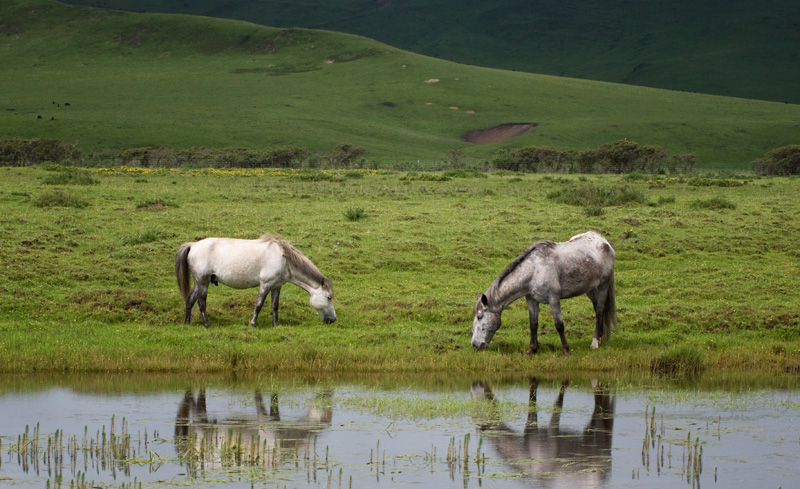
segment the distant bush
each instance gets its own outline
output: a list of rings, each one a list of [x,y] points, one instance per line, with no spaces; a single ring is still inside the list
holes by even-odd
[[[300,166],[300,160],[305,156],[305,151],[298,148],[288,147],[269,150],[256,150],[245,148],[222,148],[218,149],[202,148],[193,148],[177,150],[162,148],[143,147],[127,149],[121,152],[117,157],[117,163],[124,165],[151,168],[196,167],[201,166],[221,168],[287,168]]]
[[[11,138],[0,142],[0,165],[7,166],[28,166],[45,162],[64,163],[71,163],[82,158],[82,153],[75,146],[56,139],[33,139]]]
[[[578,152],[571,150],[563,150],[547,147],[526,147],[514,149],[505,149],[498,152],[492,162],[496,169],[524,172],[547,173],[622,173],[641,172],[655,174],[692,172],[697,162],[695,155],[680,155],[670,158],[664,149],[658,146],[646,146],[627,140],[620,140],[615,142],[603,144],[595,149],[586,149]]]
[[[531,147],[501,150],[492,162],[496,169],[520,172],[545,173],[571,173],[575,166],[577,155],[574,151],[564,151],[548,147]]]
[[[327,166],[331,168],[350,168],[355,158],[362,156],[365,152],[364,148],[359,147],[348,144],[338,144],[329,154],[323,155],[322,159]]]
[[[759,158],[751,162],[751,167],[754,173],[758,175],[796,175],[800,174],[800,145],[790,145],[769,151],[764,158]]]

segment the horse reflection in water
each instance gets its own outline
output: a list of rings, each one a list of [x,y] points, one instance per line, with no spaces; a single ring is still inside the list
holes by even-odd
[[[532,377],[529,381],[529,410],[526,424],[522,432],[517,432],[496,418],[478,424],[479,430],[502,458],[526,480],[536,487],[569,487],[573,488],[598,487],[608,482],[611,466],[612,433],[615,399],[593,380],[594,408],[588,424],[583,430],[562,428],[560,424],[565,392],[568,385],[566,380],[562,382],[548,426],[543,426],[538,423],[537,402],[538,381]],[[486,382],[474,382],[471,389],[472,397],[495,405],[494,393]]]
[[[176,419],[175,432],[176,449],[190,471],[246,465],[276,466],[287,460],[295,460],[299,458],[314,458],[315,435],[331,426],[332,414],[331,391],[326,391],[316,396],[311,402],[305,415],[290,422],[281,418],[277,393],[271,395],[268,410],[260,391],[254,392],[255,414],[238,416],[218,420],[210,418],[206,405],[206,394],[204,389],[200,389],[196,398],[191,390],[187,390],[180,404]]]

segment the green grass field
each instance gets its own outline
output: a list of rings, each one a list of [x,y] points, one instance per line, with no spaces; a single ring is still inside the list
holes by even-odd
[[[800,182],[795,178],[729,179],[689,177],[517,175],[505,172],[400,173],[373,171],[75,169],[32,167],[0,169],[0,247],[4,280],[0,287],[0,370],[7,372],[57,371],[298,372],[566,372],[643,372],[685,357],[709,371],[779,373],[800,367],[800,295],[797,290]],[[547,307],[541,312],[541,353],[527,358],[527,311],[523,300],[505,311],[503,325],[487,351],[474,352],[469,344],[473,301],[516,255],[537,239],[564,240],[588,229],[600,230],[614,245],[620,330],[597,351],[588,351],[594,324],[589,299],[576,297],[562,303],[572,357],[563,359]],[[239,291],[220,286],[209,291],[210,330],[204,330],[196,310],[193,325],[182,325],[183,307],[173,273],[174,254],[181,243],[211,236],[255,238],[267,231],[289,240],[312,259],[335,284],[337,323],[322,325],[303,290],[288,284],[282,292],[281,325],[272,328],[264,311],[256,329],[247,326],[256,290]],[[602,196],[593,202],[560,203],[568,194]],[[618,192],[639,197],[624,203],[609,200]]]
[[[85,153],[140,147],[197,148],[243,147],[262,149],[296,145],[313,152],[327,152],[343,142],[365,148],[369,165],[402,162],[425,169],[439,164],[451,150],[463,151],[466,165],[479,165],[504,148],[536,145],[579,150],[622,139],[664,147],[670,155],[695,154],[700,168],[740,171],[771,149],[797,143],[800,114],[799,105],[729,98],[473,67],[409,53],[358,37],[324,31],[282,30],[241,22],[190,16],[127,13],[63,5],[49,0],[16,0],[0,5],[3,47],[0,51],[0,76],[4,80],[0,128],[0,138],[55,138],[74,144]],[[465,132],[511,122],[534,122],[539,126],[510,141],[474,146],[460,139]]]
[[[401,1],[325,0],[242,0],[235,2],[216,0],[65,0],[71,3],[142,12],[166,12],[238,19],[271,26],[319,28],[365,36],[405,50],[462,63],[495,68],[781,102],[800,103],[796,81],[800,75],[800,66],[797,61],[800,8],[794,2],[733,0],[724,3],[675,0],[668,2],[632,2],[621,0],[565,2],[558,0],[488,2],[463,0],[405,0]]]

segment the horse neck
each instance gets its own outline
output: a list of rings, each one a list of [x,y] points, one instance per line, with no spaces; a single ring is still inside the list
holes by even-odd
[[[509,305],[516,300],[528,294],[529,291],[528,286],[527,273],[519,269],[505,277],[503,281],[499,283],[496,281],[489,289],[486,294],[489,301],[489,306],[499,312],[503,311]]]

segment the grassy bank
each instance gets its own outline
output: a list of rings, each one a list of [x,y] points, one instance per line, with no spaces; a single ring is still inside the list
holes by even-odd
[[[178,371],[182,372],[271,371],[531,371],[647,371],[681,355],[709,370],[755,370],[778,373],[800,367],[800,294],[797,290],[800,180],[784,178],[756,179],[672,178],[454,173],[397,173],[372,171],[198,170],[75,170],[37,167],[0,169],[2,269],[6,279],[0,286],[0,371]],[[590,228],[607,235],[617,251],[616,274],[620,328],[610,341],[591,353],[592,313],[589,299],[577,298],[562,302],[572,357],[562,359],[547,307],[541,312],[543,352],[527,358],[527,312],[523,301],[512,305],[488,351],[474,352],[469,345],[473,300],[523,248],[538,239],[564,240]],[[213,286],[209,294],[210,330],[205,330],[197,315],[190,326],[182,325],[183,306],[173,275],[174,254],[180,243],[214,235],[254,238],[268,231],[289,240],[314,261],[334,283],[338,321],[332,325],[322,325],[302,289],[287,284],[282,294],[281,325],[273,327],[264,313],[257,328],[247,326],[256,292]],[[588,203],[561,203],[566,194],[593,196]],[[623,203],[613,195],[637,195]]]

